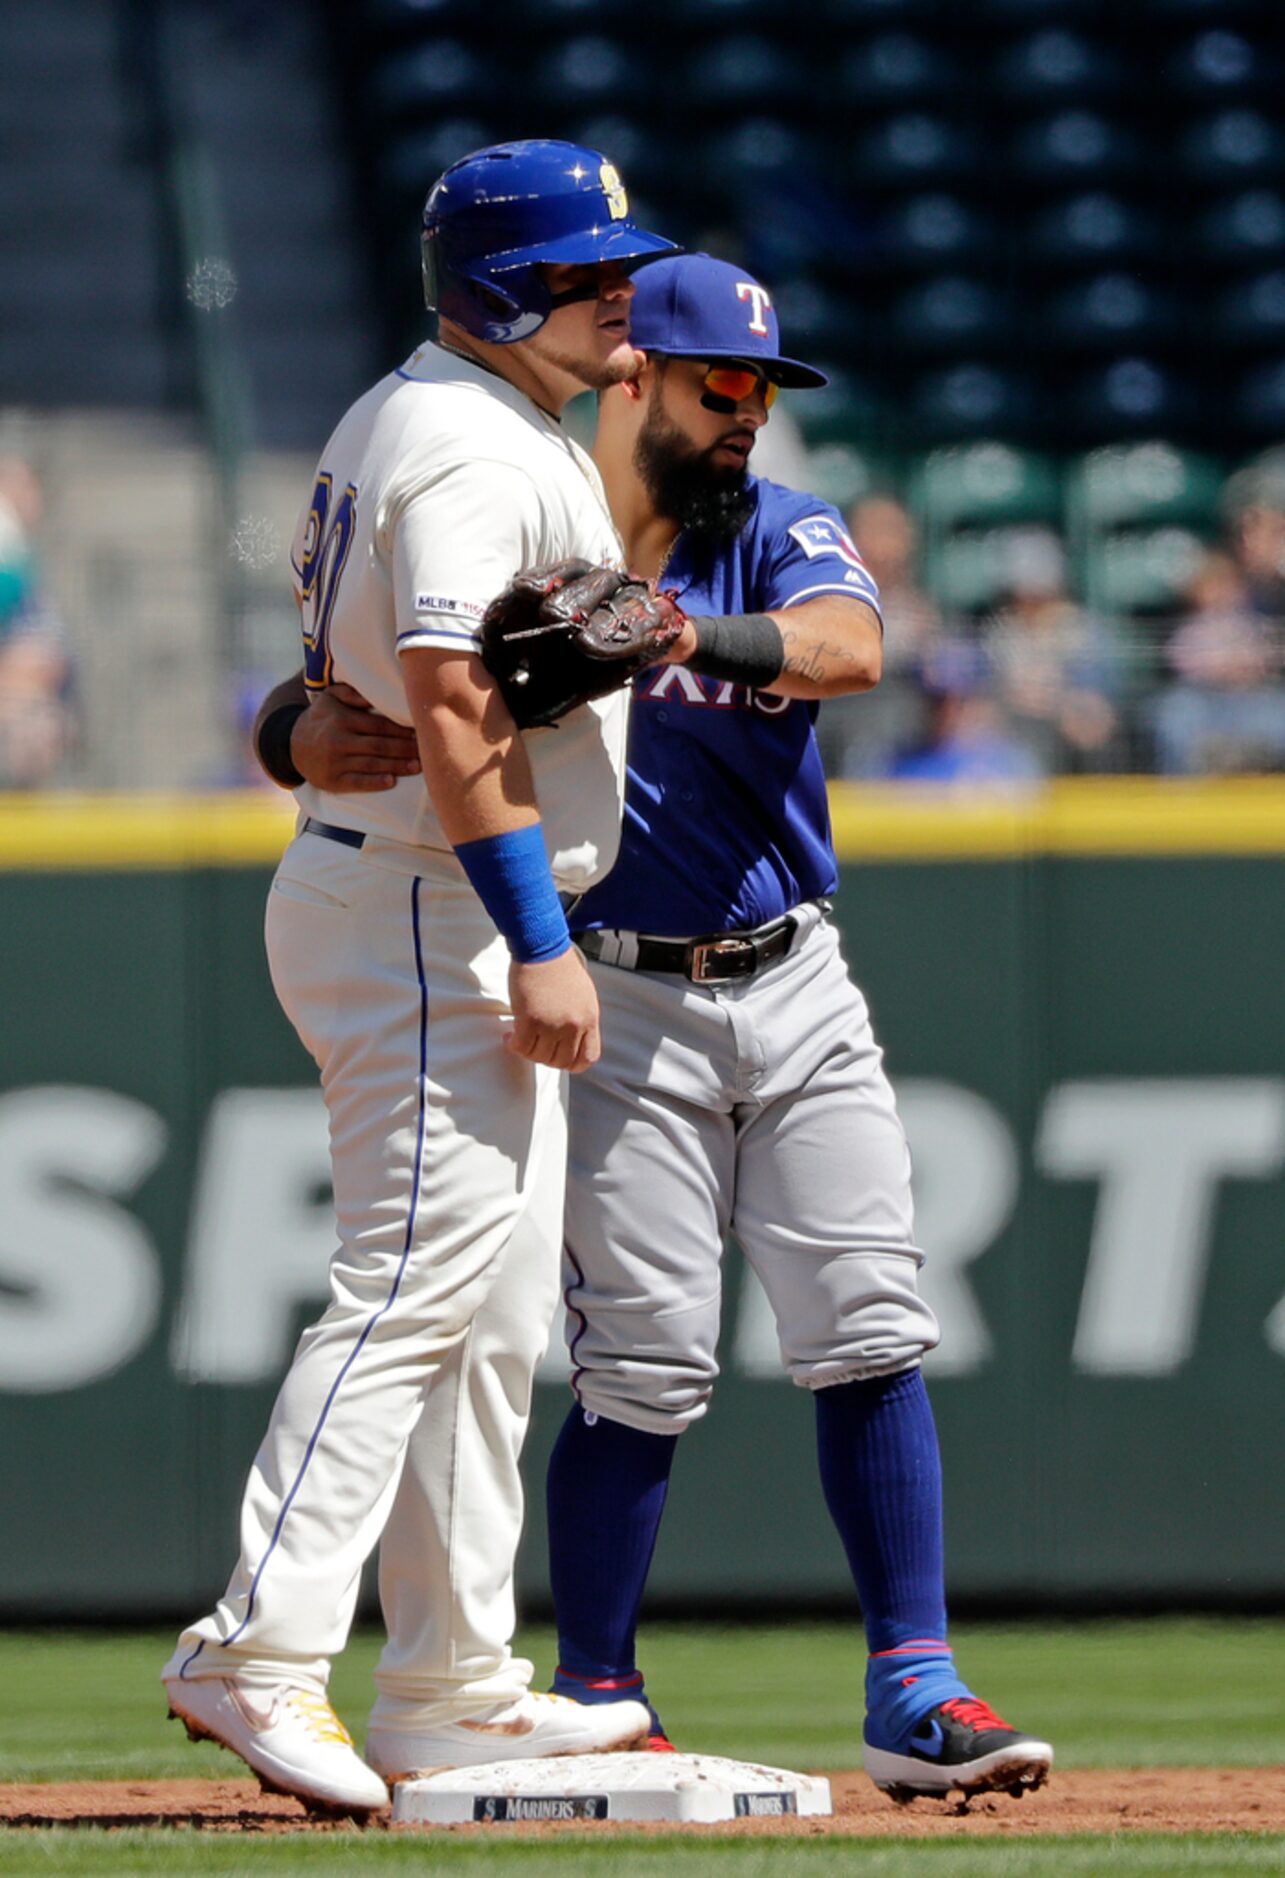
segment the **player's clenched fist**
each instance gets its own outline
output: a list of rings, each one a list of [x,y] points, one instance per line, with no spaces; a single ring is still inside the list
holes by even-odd
[[[513,962],[508,980],[515,1025],[506,1039],[506,1048],[529,1061],[569,1071],[583,1071],[597,1061],[601,1052],[597,993],[579,952],[573,947],[554,959],[535,963]]]

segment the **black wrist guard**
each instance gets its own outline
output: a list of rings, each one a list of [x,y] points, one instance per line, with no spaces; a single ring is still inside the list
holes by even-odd
[[[294,789],[307,780],[294,764],[291,754],[291,734],[296,723],[306,708],[307,704],[289,703],[278,707],[262,722],[255,739],[255,748],[260,764],[271,779],[283,788]]]
[[[753,687],[765,687],[780,675],[784,665],[784,645],[779,627],[768,614],[755,613],[738,616],[691,618],[697,637],[697,649],[686,662],[695,672]]]

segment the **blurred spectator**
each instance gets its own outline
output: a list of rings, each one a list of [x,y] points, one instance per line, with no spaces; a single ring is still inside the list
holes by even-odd
[[[983,647],[967,639],[943,639],[926,653],[921,665],[920,682],[925,708],[923,731],[916,742],[893,756],[886,773],[896,780],[989,786],[1023,787],[1039,782],[1043,773],[1036,755],[1014,732],[993,690],[991,666]]]
[[[819,715],[817,733],[828,774],[852,778],[886,775],[897,751],[917,743],[926,731],[926,704],[919,682],[920,667],[941,631],[941,610],[915,579],[916,529],[906,506],[889,495],[877,494],[859,499],[849,515],[849,528],[864,561],[878,583],[884,624],[884,670],[879,686],[872,692],[829,700]]]
[[[39,483],[29,465],[18,457],[0,458],[0,788],[30,790],[55,781],[74,748],[76,728],[72,663],[62,624],[41,594],[33,545],[43,508]]]
[[[863,498],[855,504],[848,519],[850,530],[864,561],[879,586],[885,633],[885,672],[900,672],[915,667],[941,628],[941,615],[937,604],[919,585],[913,572],[917,545],[915,523],[906,507],[890,495],[878,494]]]
[[[1119,770],[1125,757],[1120,705],[1125,661],[1116,634],[1068,596],[1064,550],[1054,531],[1041,527],[1012,529],[1008,545],[1007,602],[983,627],[982,641],[992,665],[997,696],[1043,772]]]
[[[1239,534],[1240,561],[1219,550],[1206,555],[1188,589],[1192,609],[1171,634],[1166,657],[1179,682],[1153,701],[1150,714],[1156,740],[1158,766],[1161,772],[1186,775],[1244,773],[1285,769],[1285,687],[1282,683],[1282,627],[1255,605],[1266,592],[1264,563],[1243,556],[1246,534]],[[1258,550],[1271,539],[1263,511],[1249,526]]]
[[[1233,555],[1243,577],[1246,603],[1255,611],[1278,621],[1285,621],[1285,449],[1272,450],[1230,478],[1223,498]]]

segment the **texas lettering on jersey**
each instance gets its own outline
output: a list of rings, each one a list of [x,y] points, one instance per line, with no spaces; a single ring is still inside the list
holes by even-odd
[[[764,715],[778,715],[790,707],[790,699],[725,680],[707,677],[693,672],[686,666],[660,664],[642,672],[634,682],[635,698],[722,710],[735,709],[756,711]]]

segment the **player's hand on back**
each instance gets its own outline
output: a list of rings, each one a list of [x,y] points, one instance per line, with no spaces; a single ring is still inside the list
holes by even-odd
[[[506,1048],[529,1061],[571,1071],[581,1071],[597,1061],[601,1051],[597,992],[579,951],[574,947],[554,959],[537,963],[512,962],[508,983],[515,1024],[506,1039]]]
[[[294,764],[311,785],[330,793],[376,792],[393,787],[402,777],[419,774],[421,768],[414,729],[397,724],[374,711],[360,693],[343,683],[315,694],[307,710],[300,715],[291,734],[290,752]]]

